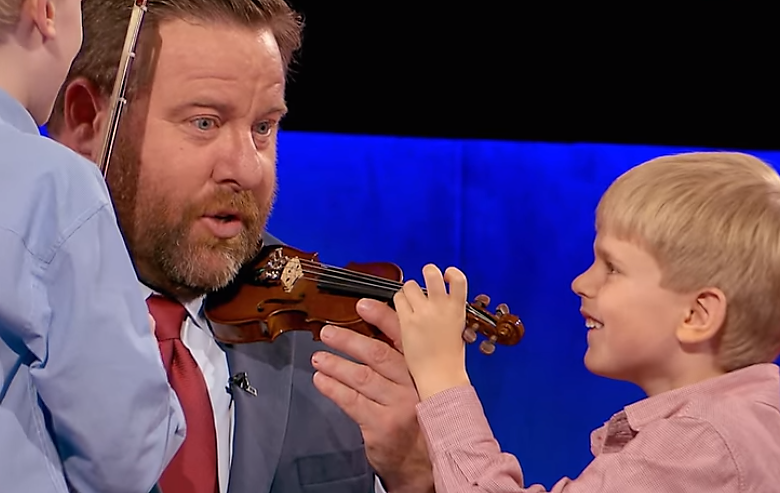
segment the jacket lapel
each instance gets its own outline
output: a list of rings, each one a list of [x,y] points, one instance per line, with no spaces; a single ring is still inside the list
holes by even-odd
[[[235,413],[232,455],[228,493],[261,493],[269,491],[281,456],[291,399],[295,337],[283,337],[277,338],[272,344],[266,342],[223,346],[227,355],[230,376],[234,378],[243,373],[247,374],[242,383],[231,384]]]

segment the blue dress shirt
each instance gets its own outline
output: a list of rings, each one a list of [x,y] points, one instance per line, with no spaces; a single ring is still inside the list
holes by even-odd
[[[7,93],[0,91],[0,491],[11,493],[67,492],[71,488],[81,493],[148,493],[185,437],[183,412],[167,380],[136,277],[121,236],[105,183],[96,166],[55,142],[42,136],[30,114]]]

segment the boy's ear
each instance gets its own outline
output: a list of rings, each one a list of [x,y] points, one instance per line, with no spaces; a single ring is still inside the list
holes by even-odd
[[[24,0],[22,10],[22,17],[28,17],[32,23],[41,33],[44,38],[49,39],[56,37],[55,20],[55,4],[50,0]]]
[[[707,342],[714,339],[721,329],[725,321],[727,306],[727,300],[725,295],[719,288],[705,288],[694,297],[688,309],[687,315],[675,334],[680,343],[693,345]]]

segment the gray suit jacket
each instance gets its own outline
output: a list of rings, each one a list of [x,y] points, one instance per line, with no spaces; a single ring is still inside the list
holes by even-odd
[[[321,394],[312,384],[313,369],[310,360],[315,351],[328,349],[323,343],[313,341],[311,333],[297,331],[284,334],[271,343],[224,345],[231,375],[246,373],[248,382],[257,392],[257,397],[232,385],[235,410],[234,441],[228,493],[374,493],[374,473],[367,461],[362,436],[357,425],[332,402]],[[265,244],[282,244],[279,240],[266,234],[263,239]]]
[[[281,336],[272,343],[255,343],[226,347],[231,376],[245,371],[249,382],[257,391],[257,397],[233,385],[235,413],[235,429],[232,461],[228,493],[367,493],[374,491],[374,476],[366,458],[362,437],[358,426],[334,404],[317,391],[312,382],[313,369],[309,360],[314,351],[324,349],[321,343],[312,341],[311,333],[293,332]]]

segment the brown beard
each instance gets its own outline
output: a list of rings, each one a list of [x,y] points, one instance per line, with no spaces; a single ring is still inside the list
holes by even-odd
[[[174,183],[152,183],[140,175],[139,146],[127,132],[122,132],[124,126],[120,126],[107,179],[123,234],[141,280],[154,288],[184,300],[192,299],[223,287],[233,280],[241,267],[259,252],[260,238],[271,212],[275,197],[275,190],[264,204],[259,204],[252,193],[247,191],[235,192],[220,188],[206,199],[175,203],[168,192],[176,187]],[[237,237],[222,239],[211,236],[194,235],[193,226],[205,213],[221,209],[235,210],[239,215],[244,227]]]

